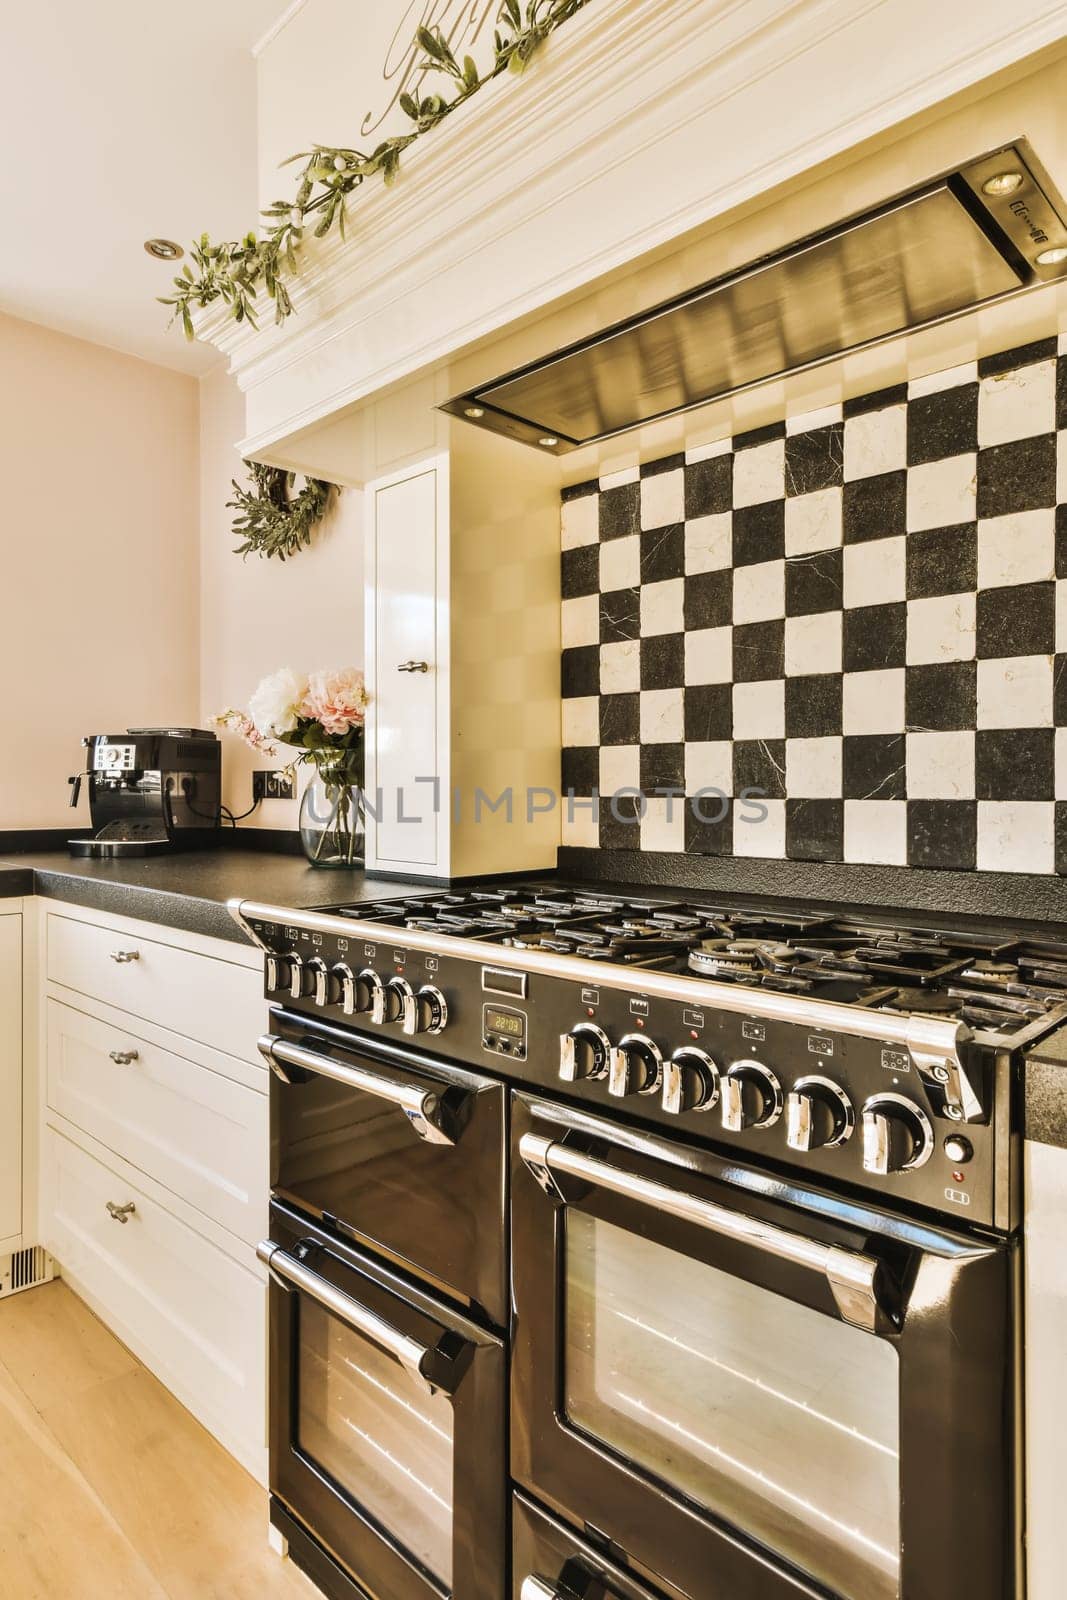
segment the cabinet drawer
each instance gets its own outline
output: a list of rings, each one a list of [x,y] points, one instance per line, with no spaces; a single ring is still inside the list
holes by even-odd
[[[54,1129],[45,1129],[43,1156],[48,1219],[46,1244],[72,1282],[119,1337],[237,1457],[261,1476],[265,1430],[265,1286],[256,1269],[246,1268],[178,1218],[147,1191]],[[123,1223],[112,1218],[109,1206],[135,1208]]]
[[[47,1003],[46,1091],[48,1106],[252,1246],[267,1232],[268,1142],[268,1097],[135,1033],[51,999]]]
[[[252,1055],[265,1018],[261,975],[256,968],[187,950],[141,933],[115,929],[50,912],[47,927],[47,979],[244,1059]]]

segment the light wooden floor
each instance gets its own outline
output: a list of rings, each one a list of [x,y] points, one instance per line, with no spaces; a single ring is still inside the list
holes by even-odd
[[[266,1493],[60,1281],[0,1301],[0,1592],[6,1600],[310,1600],[319,1593],[292,1565],[271,1553],[266,1544]]]

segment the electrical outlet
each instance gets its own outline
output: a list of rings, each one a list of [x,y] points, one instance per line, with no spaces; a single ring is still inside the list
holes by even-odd
[[[285,771],[254,769],[252,776],[253,782],[252,793],[254,801],[269,800],[292,800],[294,796],[294,782],[291,774]]]

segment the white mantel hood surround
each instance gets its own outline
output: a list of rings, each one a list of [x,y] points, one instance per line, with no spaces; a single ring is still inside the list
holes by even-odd
[[[391,191],[371,183],[351,201],[348,236],[308,242],[293,296],[298,310],[280,330],[272,325],[268,306],[258,333],[212,306],[198,318],[198,333],[225,354],[246,396],[248,432],[241,453],[300,467],[299,445],[286,449],[285,440],[430,368],[568,295],[1040,50],[1067,35],[1067,5],[1023,0],[1008,8],[981,0],[941,0],[935,11],[920,0],[590,0],[589,6],[553,35],[523,80],[504,75],[407,152],[401,177]],[[361,115],[354,103],[351,139],[356,142]],[[270,48],[284,49],[284,30]]]

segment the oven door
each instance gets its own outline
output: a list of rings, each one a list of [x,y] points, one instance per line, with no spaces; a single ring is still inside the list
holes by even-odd
[[[506,1572],[505,1356],[502,1341],[440,1305],[283,1207],[271,1207],[271,1239],[259,1247],[270,1274],[270,1483],[272,1494],[376,1600],[501,1600]]]
[[[516,1318],[512,1363],[512,1469],[521,1484],[692,1600],[789,1600],[828,1593],[846,1600],[1011,1599],[1015,1574],[1012,1304],[1016,1254],[1008,1245],[947,1235],[737,1167],[711,1154],[519,1096],[513,1114],[512,1265]]]
[[[678,1600],[676,1590],[653,1590],[631,1571],[617,1566],[608,1554],[596,1549],[518,1493],[512,1499],[512,1575],[511,1600]]]
[[[272,1190],[275,1195],[396,1263],[502,1328],[507,1319],[505,1174],[507,1094],[502,1085],[384,1040],[368,1042],[351,1031],[308,1022],[297,1015],[273,1008],[270,1032],[259,1045],[272,1070],[271,1108]]]

